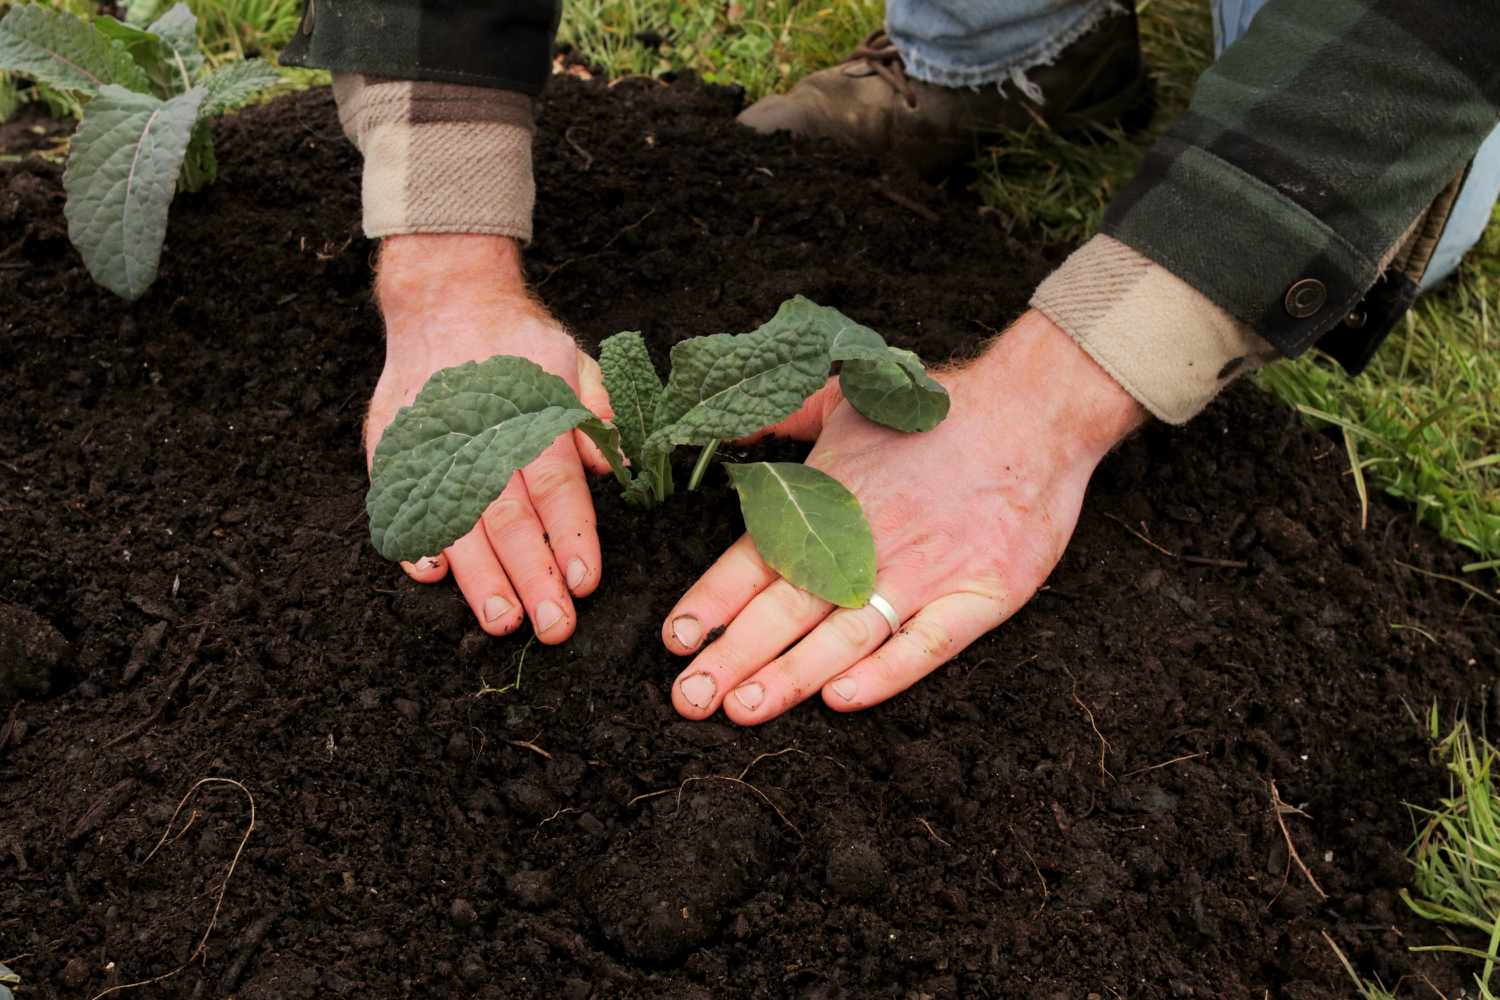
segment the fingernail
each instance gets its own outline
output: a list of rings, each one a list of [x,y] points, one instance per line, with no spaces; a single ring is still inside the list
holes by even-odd
[[[536,608],[534,615],[535,628],[538,633],[546,632],[563,618],[563,612],[557,604],[549,600],[541,602]]]
[[[745,709],[753,711],[759,707],[765,697],[765,688],[760,682],[752,682],[741,686],[734,691],[735,697]]]
[[[493,622],[510,612],[512,605],[509,601],[498,595],[493,595],[486,600],[483,610],[486,622]]]
[[[575,557],[568,564],[566,570],[566,582],[570,590],[578,588],[583,582],[587,574],[587,567],[580,558]]]
[[[440,561],[440,557],[428,556],[424,556],[415,563],[415,568],[421,572],[427,572],[437,568],[441,565]]]
[[[846,676],[835,680],[830,686],[835,693],[846,702],[852,702],[857,694],[858,688],[857,682],[852,678]]]
[[[711,704],[716,692],[716,685],[712,677],[705,673],[697,673],[682,681],[681,688],[684,698],[693,706],[700,709],[706,708]]]
[[[689,649],[696,648],[703,634],[701,623],[694,617],[690,615],[682,615],[672,621],[671,630],[674,637],[682,647]]]

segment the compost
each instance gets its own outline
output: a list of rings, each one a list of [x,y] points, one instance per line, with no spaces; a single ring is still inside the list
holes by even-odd
[[[1434,803],[1447,787],[1417,720],[1427,707],[1485,715],[1500,636],[1492,605],[1424,572],[1454,574],[1465,556],[1415,524],[1411,511],[1373,497],[1365,528],[1345,449],[1251,386],[1238,388],[1185,429],[1148,428],[1103,464],[1064,562],[1031,605],[913,690],[875,711],[842,717],[813,702],[759,729],[679,719],[667,697],[680,663],[660,646],[661,618],[738,531],[737,505],[721,475],[648,516],[597,490],[606,578],[565,647],[482,636],[452,584],[418,587],[373,552],[366,535],[360,420],[383,353],[369,279],[373,245],[359,235],[359,159],[340,134],[329,92],[314,89],[216,123],[220,181],[174,206],[159,282],[133,306],[95,287],[66,239],[60,165],[32,152],[0,163],[0,605],[12,688],[0,708],[0,958],[23,977],[24,997],[81,997],[190,966],[141,993],[152,997],[953,998],[1348,997],[1352,989],[1322,932],[1385,984],[1423,974],[1445,992],[1471,982],[1472,962],[1406,950],[1447,939],[1400,903],[1414,821],[1403,802]],[[732,124],[740,95],[693,81],[560,81],[549,91],[537,136],[539,233],[526,262],[537,293],[589,344],[622,329],[643,329],[659,362],[679,338],[754,328],[797,292],[838,308],[933,361],[971,353],[1022,310],[1030,287],[1067,252],[1021,232],[958,188],[932,188],[821,144],[753,137]],[[1326,900],[1288,855],[1271,783],[1288,833]]]

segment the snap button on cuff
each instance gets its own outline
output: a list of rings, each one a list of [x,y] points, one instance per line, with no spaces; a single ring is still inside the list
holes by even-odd
[[[1287,313],[1296,319],[1305,319],[1315,315],[1323,308],[1327,300],[1327,289],[1322,281],[1310,278],[1296,280],[1288,287],[1284,300],[1284,306]]]

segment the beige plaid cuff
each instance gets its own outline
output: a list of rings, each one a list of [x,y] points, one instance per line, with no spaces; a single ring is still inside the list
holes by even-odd
[[[1159,419],[1172,424],[1185,424],[1236,378],[1279,356],[1275,347],[1162,266],[1115,239],[1101,233],[1083,245],[1037,288],[1030,303],[1066,332],[1129,393]]]
[[[488,88],[429,82],[395,80],[340,72],[333,77],[342,128],[364,155],[362,194],[364,232],[371,237],[418,233],[465,233],[509,236],[527,243],[531,237],[535,192],[531,155],[534,121],[532,99],[522,94]]]

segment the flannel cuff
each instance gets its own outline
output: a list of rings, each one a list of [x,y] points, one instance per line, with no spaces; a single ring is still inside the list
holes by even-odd
[[[1153,415],[1170,424],[1185,424],[1236,378],[1279,356],[1275,347],[1170,271],[1116,239],[1100,233],[1074,252],[1035,292],[1030,303],[1064,331]]]
[[[387,79],[343,72],[333,77],[342,128],[364,155],[362,194],[364,232],[370,237],[420,233],[464,233],[508,236],[525,243],[531,239],[535,189],[531,160],[534,119],[532,98],[516,92],[444,83]]]

